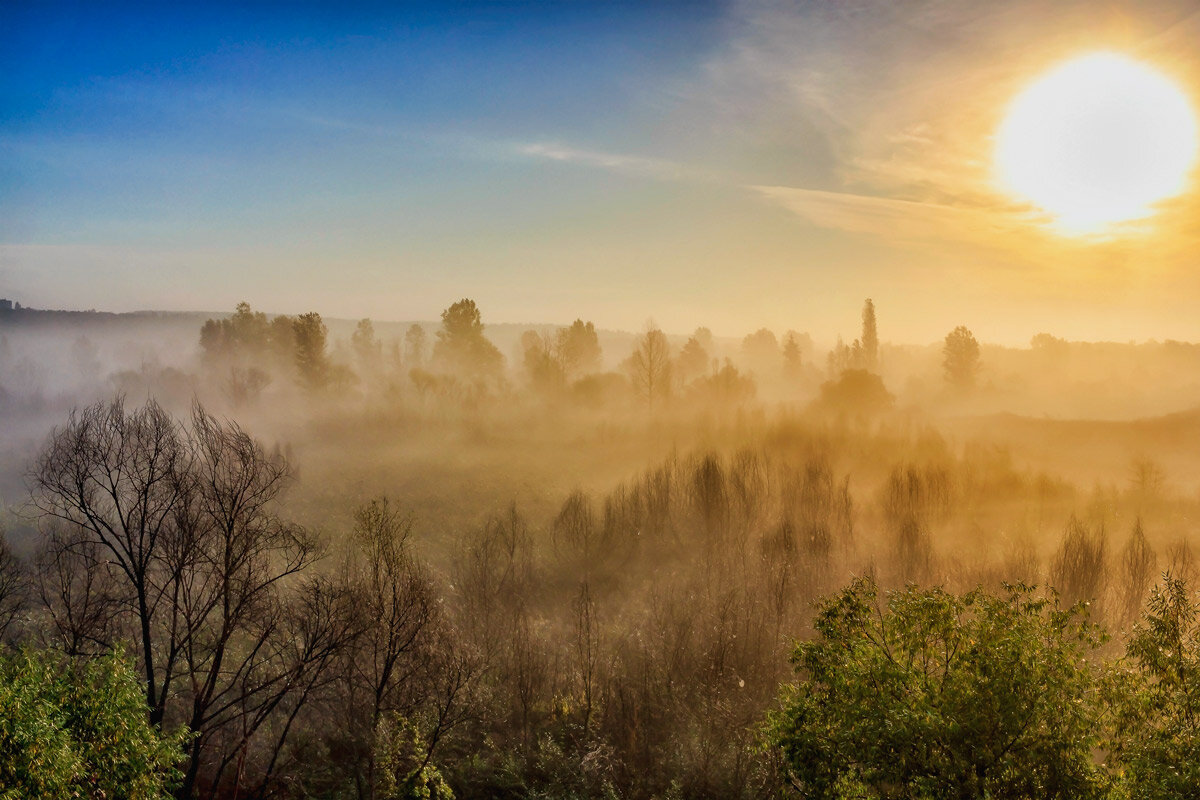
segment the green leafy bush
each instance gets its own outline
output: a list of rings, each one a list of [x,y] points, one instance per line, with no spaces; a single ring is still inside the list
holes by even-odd
[[[1098,684],[1087,658],[1102,642],[1099,629],[1087,621],[1082,605],[1065,610],[1025,587],[1010,587],[1002,597],[976,590],[960,596],[937,589],[910,588],[888,594],[882,605],[874,581],[861,579],[824,602],[816,618],[815,639],[797,645],[792,659],[801,679],[784,690],[781,709],[768,717],[767,740],[781,751],[789,780],[807,798],[1003,798],[1010,800],[1103,797],[1108,776],[1092,757],[1100,729],[1095,698]]]
[[[1154,589],[1142,618],[1134,628],[1126,649],[1126,659],[1113,669],[1113,685],[1117,689],[1111,750],[1122,775],[1122,791],[1132,800],[1148,800],[1171,797],[1200,798],[1200,606],[1189,596],[1185,582],[1168,576]]]
[[[75,664],[48,652],[28,651],[0,656],[0,800],[76,798],[143,800],[168,797],[179,775],[176,766],[180,761],[183,734],[164,736],[148,724],[144,690],[139,678],[117,653]]]

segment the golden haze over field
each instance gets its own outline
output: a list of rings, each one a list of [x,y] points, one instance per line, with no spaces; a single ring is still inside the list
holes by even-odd
[[[948,797],[1138,799],[1200,796],[1200,727],[1191,711],[1200,646],[1200,13],[1192,2],[721,1],[691,3],[361,3],[264,9],[225,2],[96,7],[13,3],[0,8],[0,710],[0,796],[194,798],[661,800]]]

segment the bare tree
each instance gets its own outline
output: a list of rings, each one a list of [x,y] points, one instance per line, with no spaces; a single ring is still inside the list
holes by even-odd
[[[39,600],[49,615],[51,627],[41,635],[72,657],[95,654],[107,650],[117,638],[115,627],[121,608],[119,586],[121,580],[112,561],[105,557],[105,548],[90,537],[84,528],[61,522],[43,525],[45,538],[35,558],[35,589]]]
[[[408,543],[414,520],[393,507],[387,498],[377,498],[355,510],[354,550],[347,565],[347,585],[351,587],[362,632],[344,658],[342,688],[348,706],[352,707],[358,747],[364,797],[375,798],[377,779],[372,741],[386,714],[411,715],[429,691],[423,675],[436,617],[436,602],[431,581],[412,554]]]
[[[190,443],[195,454],[187,485],[188,493],[178,507],[181,535],[169,554],[173,584],[169,652],[178,649],[187,678],[186,709],[183,719],[196,736],[189,745],[183,788],[190,792],[206,762],[214,766],[216,782],[229,764],[230,748],[219,756],[209,753],[231,728],[241,729],[231,751],[241,750],[295,683],[296,664],[281,663],[279,638],[284,637],[287,603],[280,594],[287,580],[307,568],[318,556],[317,542],[304,530],[275,516],[270,506],[287,485],[291,471],[282,456],[269,454],[236,424],[218,422],[197,405],[193,411]]]
[[[189,742],[180,797],[190,797],[200,785],[214,791],[225,780],[241,787],[249,764],[258,770],[252,782],[269,781],[297,708],[323,679],[333,656],[351,636],[342,616],[333,613],[341,595],[326,586],[298,577],[320,554],[313,536],[276,515],[275,502],[289,482],[290,470],[282,456],[270,454],[235,424],[216,420],[196,405],[188,428],[178,425],[154,401],[130,412],[121,398],[74,413],[65,427],[55,430],[31,473],[35,504],[43,511],[47,538],[38,559],[41,597],[68,652],[87,653],[128,641],[140,652],[149,718],[155,724],[184,724],[196,733]]]
[[[636,392],[639,398],[646,403],[648,409],[652,411],[657,403],[666,399],[669,394],[671,367],[668,341],[664,333],[659,329],[651,327],[639,338],[627,365]]]
[[[592,718],[595,696],[597,691],[599,652],[601,646],[596,606],[586,578],[581,584],[579,595],[574,603],[575,619],[575,651],[583,711],[583,725],[584,737],[588,735]]]
[[[20,561],[12,551],[5,537],[2,529],[0,529],[0,640],[4,639],[27,605],[27,585],[25,571]]]
[[[158,404],[151,400],[143,408],[127,412],[121,396],[110,403],[98,403],[72,415],[66,427],[55,429],[31,473],[35,503],[48,519],[59,520],[78,534],[60,542],[74,553],[102,551],[105,563],[119,575],[127,592],[118,610],[132,617],[146,684],[146,697],[152,723],[160,725],[174,665],[169,661],[176,653],[168,649],[166,665],[157,659],[163,651],[156,647],[155,625],[164,611],[168,614],[173,587],[164,555],[178,531],[178,511],[188,483],[191,455],[176,424]]]
[[[1124,626],[1130,626],[1141,612],[1146,598],[1149,594],[1156,577],[1157,555],[1146,539],[1140,517],[1136,519],[1134,527],[1126,544],[1120,553],[1116,579],[1117,588],[1116,609],[1119,615],[1118,622]]]

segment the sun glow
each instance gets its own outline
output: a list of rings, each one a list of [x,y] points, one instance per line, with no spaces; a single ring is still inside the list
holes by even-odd
[[[1155,212],[1155,203],[1183,192],[1198,152],[1197,118],[1185,94],[1166,77],[1138,62],[1113,53],[1098,53],[1069,61],[1040,78],[1014,99],[998,132],[995,161],[998,177],[1007,190],[1054,216],[1057,229],[1069,233],[1095,233],[1116,222],[1145,218]]]

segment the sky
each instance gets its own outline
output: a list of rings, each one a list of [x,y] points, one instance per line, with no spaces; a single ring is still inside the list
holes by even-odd
[[[992,161],[995,132],[1020,89],[1064,59],[1096,50],[1124,53],[1166,74],[1200,107],[1200,3],[1171,0],[1128,2],[714,2],[110,4],[7,1],[0,5],[0,294],[40,308],[227,311],[242,299],[268,312],[386,320],[432,319],[461,296],[476,299],[486,322],[566,324],[578,316],[610,329],[641,330],[649,321],[680,334],[703,324],[729,337],[764,327],[808,331],[819,341],[856,335],[861,302],[874,298],[883,341],[925,343],[964,323],[983,341],[1020,345],[1042,330],[1071,339],[1200,339],[1200,208],[1195,179],[1152,217],[1099,236],[1070,237],[1054,231],[1038,212],[998,189]]]

